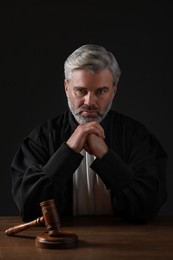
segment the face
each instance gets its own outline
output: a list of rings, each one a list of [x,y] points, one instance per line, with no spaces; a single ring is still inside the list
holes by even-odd
[[[80,124],[84,124],[88,122],[94,121],[101,122],[111,108],[112,102],[118,88],[112,84],[112,76],[111,72],[107,69],[97,73],[87,70],[77,70],[73,72],[71,78],[70,82],[65,81],[65,90],[67,97],[68,104],[71,111],[76,120]]]

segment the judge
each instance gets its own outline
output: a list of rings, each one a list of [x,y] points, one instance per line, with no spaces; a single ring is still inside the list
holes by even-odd
[[[112,53],[101,46],[90,44],[86,44],[75,50],[66,60],[64,66],[64,86],[69,109],[36,127],[31,132],[28,136],[24,138],[17,151],[11,165],[12,177],[12,193],[23,221],[29,221],[41,216],[40,202],[50,199],[55,199],[60,216],[73,215],[112,215],[120,217],[126,221],[147,223],[155,217],[167,199],[166,172],[167,154],[157,139],[142,123],[119,112],[111,109],[112,103],[118,90],[118,84],[121,73],[117,60]]]

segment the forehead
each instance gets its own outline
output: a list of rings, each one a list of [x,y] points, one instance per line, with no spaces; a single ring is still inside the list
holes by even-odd
[[[113,85],[113,80],[112,73],[107,69],[105,69],[99,72],[94,72],[90,70],[82,69],[78,70],[74,70],[71,76],[70,85],[82,87],[87,87],[85,88],[91,87],[91,86],[96,88],[99,87],[107,86],[108,87]]]

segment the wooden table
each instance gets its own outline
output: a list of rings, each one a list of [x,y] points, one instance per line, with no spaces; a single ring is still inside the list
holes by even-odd
[[[173,217],[163,217],[159,216],[153,223],[141,225],[130,224],[126,223],[121,220],[110,217],[77,217],[64,219],[61,225],[63,230],[77,234],[79,241],[78,247],[70,249],[47,249],[37,248],[35,245],[35,237],[41,232],[46,231],[46,227],[32,227],[12,236],[6,235],[4,231],[8,228],[22,223],[19,217],[0,217],[0,259],[11,260],[21,260],[19,259],[33,260],[37,259],[46,260],[56,259],[63,260],[93,260],[123,259],[144,260],[142,259],[152,260],[156,259],[158,260],[173,259]]]

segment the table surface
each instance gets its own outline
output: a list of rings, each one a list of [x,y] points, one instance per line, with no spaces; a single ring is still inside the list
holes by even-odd
[[[128,224],[119,219],[108,216],[102,217],[75,217],[64,219],[61,225],[62,231],[75,233],[78,237],[79,241],[77,248],[65,249],[45,249],[36,247],[35,240],[38,234],[47,231],[46,227],[31,227],[23,231],[12,236],[5,235],[5,230],[9,228],[23,223],[19,217],[2,216],[0,219],[0,259],[18,260],[23,259],[33,260],[37,259],[46,260],[52,259],[69,260],[77,259],[83,260],[90,259],[98,260],[120,259],[127,260],[125,259],[141,260],[146,259],[148,260],[173,259],[173,216],[159,216],[152,223],[146,224]]]

